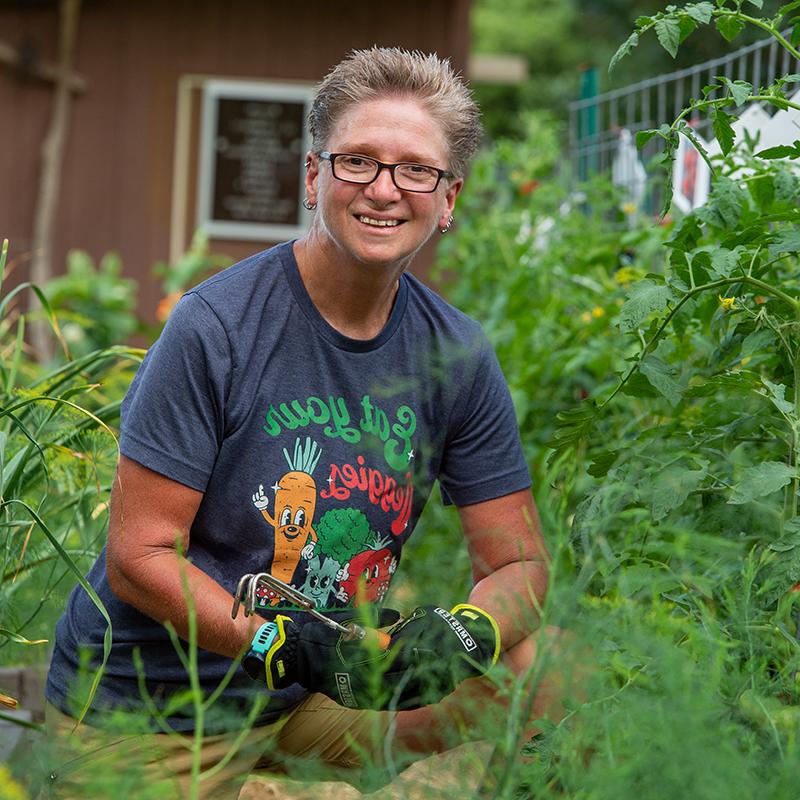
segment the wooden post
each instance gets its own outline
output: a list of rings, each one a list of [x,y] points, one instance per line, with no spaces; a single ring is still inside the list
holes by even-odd
[[[52,247],[53,231],[59,196],[62,162],[69,125],[71,108],[71,79],[76,47],[81,0],[59,0],[59,49],[56,81],[50,125],[42,147],[41,167],[34,223],[31,281],[40,286],[52,277]],[[40,359],[44,360],[52,356],[54,341],[46,323],[32,325],[31,334],[32,343]]]

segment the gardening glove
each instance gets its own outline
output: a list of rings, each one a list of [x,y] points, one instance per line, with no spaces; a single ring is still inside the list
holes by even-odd
[[[243,660],[243,668],[253,679],[265,681],[270,690],[282,689],[297,683],[310,691],[323,693],[340,703],[353,707],[371,707],[359,704],[361,698],[349,697],[347,686],[348,669],[359,676],[356,690],[363,682],[364,674],[379,674],[380,670],[374,666],[385,659],[389,636],[370,627],[365,628],[367,635],[364,639],[347,639],[345,635],[314,619],[301,615],[296,619],[279,613],[273,620],[261,626],[254,637],[250,651]],[[381,609],[377,618],[372,621],[376,627],[384,627],[397,621],[400,615],[392,609]],[[348,619],[337,614],[329,614],[343,624]]]
[[[467,604],[458,604],[449,612],[438,606],[417,607],[411,615],[390,629],[391,641],[389,651],[393,661],[389,669],[395,689],[396,708],[418,707],[436,702],[452,692],[461,681],[484,674],[498,659],[500,651],[500,635],[496,620],[481,608]]]
[[[263,627],[263,664],[245,661],[245,667],[254,678],[260,668],[269,689],[284,688],[296,682],[313,692],[320,692],[342,705],[355,708],[408,710],[435,702],[451,692],[461,680],[484,673],[496,660],[499,654],[499,637],[496,622],[485,612],[473,606],[459,605],[450,612],[434,606],[418,608],[407,618],[390,629],[389,648],[381,648],[374,636],[363,640],[348,640],[322,623],[314,621],[299,623],[281,615]]]

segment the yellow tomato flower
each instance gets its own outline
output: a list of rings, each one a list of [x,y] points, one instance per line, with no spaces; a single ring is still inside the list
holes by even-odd
[[[599,306],[595,306],[592,310],[591,315],[595,318],[600,318],[604,316],[605,312],[603,308]]]
[[[592,315],[588,312],[583,312],[581,315],[581,321],[585,323],[588,323],[592,321]]]
[[[638,209],[637,205],[632,202],[627,202],[622,205],[622,209],[624,213],[628,215],[632,215],[636,213]]]
[[[734,306],[735,301],[736,297],[726,297],[718,296],[719,303],[724,310],[731,310]]]

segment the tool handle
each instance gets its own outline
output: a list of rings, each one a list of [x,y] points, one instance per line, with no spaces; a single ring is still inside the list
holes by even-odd
[[[350,633],[346,638],[355,639],[359,639],[367,643],[375,646],[381,650],[387,650],[391,641],[389,634],[383,631],[372,628],[365,628],[352,622],[345,625]]]

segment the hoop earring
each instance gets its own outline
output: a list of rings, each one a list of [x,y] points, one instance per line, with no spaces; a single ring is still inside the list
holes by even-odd
[[[312,203],[305,197],[302,202],[303,207],[307,210],[312,211],[316,209],[317,205],[316,203]]]
[[[454,218],[451,214],[448,219],[447,224],[442,228],[440,228],[440,234],[444,235],[450,230],[454,220]]]

